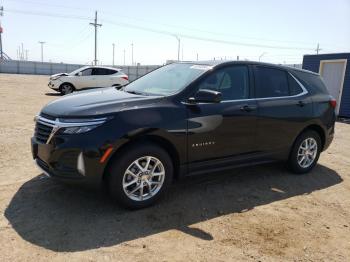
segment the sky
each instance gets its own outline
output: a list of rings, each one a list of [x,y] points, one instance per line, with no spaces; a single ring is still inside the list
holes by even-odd
[[[86,0],[65,1],[45,0],[0,0],[0,4],[4,9],[3,15],[0,19],[3,30],[3,50],[13,59],[17,59],[17,50],[22,44],[28,55],[28,60],[40,61],[41,57],[39,41],[44,41],[44,61],[89,64],[94,60],[94,27],[88,24],[93,21],[95,10],[98,10],[98,23],[103,24],[98,29],[98,64],[112,65],[112,44],[115,43],[115,65],[123,65],[125,52],[125,65],[132,64],[132,42],[134,62],[146,65],[164,64],[168,60],[176,60],[178,53],[178,37],[181,43],[180,60],[198,60],[227,59],[236,60],[238,55],[240,60],[260,60],[265,62],[294,64],[301,63],[303,55],[315,53],[318,42],[321,49],[319,53],[350,52],[350,0],[295,0],[291,1],[273,0],[218,0],[214,1],[180,0],[175,1],[153,0],[114,1],[100,0],[96,1]]]

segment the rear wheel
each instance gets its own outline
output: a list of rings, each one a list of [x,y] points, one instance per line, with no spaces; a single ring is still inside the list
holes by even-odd
[[[60,91],[62,95],[64,95],[72,93],[74,90],[74,88],[72,84],[67,83],[63,83],[60,87]]]
[[[141,145],[134,145],[120,153],[123,154],[117,158],[111,165],[108,171],[108,185],[111,196],[119,203],[125,207],[135,209],[146,207],[157,201],[166,190],[171,182],[173,175],[173,164],[167,152],[162,148],[149,143]]]
[[[292,149],[289,159],[289,167],[294,173],[301,174],[309,172],[317,163],[321,150],[322,145],[320,137],[318,133],[312,130],[309,130],[302,133],[297,139]]]

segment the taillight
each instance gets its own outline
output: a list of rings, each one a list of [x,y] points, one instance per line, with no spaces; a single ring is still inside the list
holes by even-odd
[[[122,76],[121,78],[126,79],[124,80],[128,80],[128,76]]]
[[[334,109],[336,108],[337,103],[336,99],[332,98],[329,102],[330,106]]]

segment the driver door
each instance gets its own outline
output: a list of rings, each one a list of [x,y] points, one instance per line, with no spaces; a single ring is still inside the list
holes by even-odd
[[[188,107],[188,161],[192,162],[229,157],[250,153],[254,151],[255,145],[257,118],[257,107],[255,99],[249,99],[251,96],[251,79],[248,66],[244,65],[233,65],[214,71],[203,80],[199,85],[198,89],[211,89],[222,93],[222,101],[219,103],[198,103]]]
[[[93,87],[92,82],[93,82],[92,69],[93,68],[88,68],[80,72],[82,74],[78,74],[78,76],[75,76],[74,86],[78,89],[81,89]]]

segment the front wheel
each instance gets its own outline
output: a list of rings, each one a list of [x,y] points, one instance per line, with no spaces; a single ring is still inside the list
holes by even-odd
[[[108,185],[111,196],[119,203],[125,207],[135,209],[147,207],[157,201],[166,190],[171,182],[173,174],[173,164],[167,152],[160,147],[152,144],[144,144],[142,145],[134,145],[119,153],[123,154],[117,157],[112,163],[108,171]]]
[[[73,85],[72,85],[68,83],[65,83],[60,86],[60,91],[62,95],[64,95],[72,93],[74,90],[74,89]]]
[[[317,163],[321,150],[322,145],[320,137],[318,133],[312,130],[307,131],[302,133],[296,140],[291,152],[288,163],[290,170],[295,173],[299,174],[303,174],[309,172]]]

